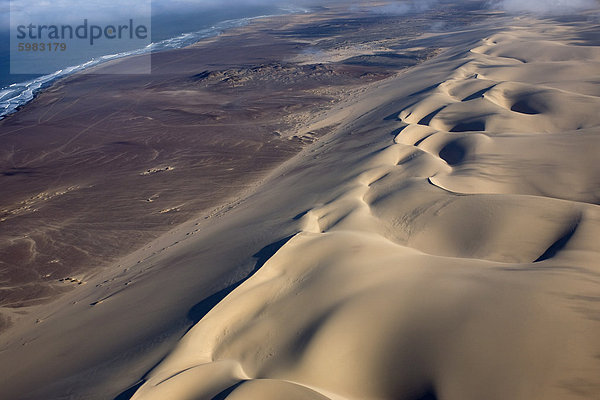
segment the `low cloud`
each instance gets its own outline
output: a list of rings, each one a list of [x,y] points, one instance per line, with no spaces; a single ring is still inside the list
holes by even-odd
[[[150,16],[151,8],[151,0],[133,0],[125,7],[121,3],[108,0],[89,0],[84,2],[73,0],[12,0],[10,3],[10,15],[13,22],[17,22],[29,21],[35,23],[47,23],[51,24],[80,22],[86,18],[90,20],[100,22],[125,18],[142,18]]]
[[[61,23],[71,23],[80,21],[84,18],[93,19],[97,21],[108,21],[121,18],[142,17],[150,15],[159,16],[166,14],[186,14],[218,11],[235,13],[239,8],[264,7],[299,10],[306,6],[318,3],[318,0],[180,0],[129,0],[125,2],[110,0],[0,0],[0,5],[7,9],[10,3],[10,11],[12,15],[21,19],[27,19],[39,21]]]
[[[599,4],[597,0],[497,0],[491,2],[491,7],[513,13],[532,13],[546,15],[563,15],[576,13],[585,10],[599,7]]]
[[[438,2],[435,0],[400,0],[396,1],[393,1],[383,5],[358,7],[358,9],[365,11],[369,11],[376,14],[389,15],[401,15],[426,11],[433,7]]]

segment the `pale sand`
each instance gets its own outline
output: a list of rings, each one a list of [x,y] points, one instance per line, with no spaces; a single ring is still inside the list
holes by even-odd
[[[147,374],[132,399],[442,399],[446,400],[515,399],[597,399],[600,394],[600,170],[600,114],[600,47],[578,44],[578,32],[590,23],[561,25],[553,21],[497,18],[493,23],[453,34],[463,44],[451,46],[435,58],[391,78],[374,83],[307,127],[306,131],[336,123],[338,128],[271,174],[261,184],[209,218],[188,222],[120,262],[128,268],[117,275],[109,271],[94,285],[60,300],[64,305],[33,329],[24,325],[2,342],[2,358],[21,361],[10,366],[3,362],[0,371],[12,393],[32,382],[73,384],[73,394],[82,395],[77,383],[97,374],[111,380],[112,387],[128,387],[147,373],[142,366],[175,344],[168,356]],[[177,344],[164,328],[175,321],[173,316],[196,292],[214,292],[229,287],[221,295],[190,310],[199,321]],[[112,351],[111,367],[101,366],[64,380],[65,371],[76,371]],[[90,342],[76,358],[68,354],[72,337]],[[101,398],[101,388],[88,387],[90,398]],[[254,267],[259,270],[238,286]],[[50,358],[56,367],[43,369]],[[26,346],[14,346],[17,337]],[[261,249],[266,239],[274,244]],[[439,40],[434,34],[424,40]]]

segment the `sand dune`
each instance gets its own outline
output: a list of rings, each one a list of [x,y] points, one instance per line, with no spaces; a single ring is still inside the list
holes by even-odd
[[[358,101],[371,107],[369,116],[344,128],[315,154],[322,158],[310,167],[329,173],[329,183],[317,186],[320,200],[298,218],[300,230],[253,276],[225,298],[185,335],[173,352],[152,371],[132,399],[262,398],[335,399],[545,399],[596,398],[600,391],[598,279],[598,238],[600,234],[600,170],[597,164],[600,99],[576,88],[594,80],[600,67],[600,47],[567,44],[529,19],[526,25],[507,26],[504,33],[491,35],[474,48],[454,49],[406,74],[374,87]],[[425,73],[436,83],[430,87],[425,78],[417,84],[430,89],[420,92],[411,81]],[[404,102],[410,105],[388,115],[389,108]],[[533,69],[539,79],[530,80]],[[393,132],[393,143],[385,137]]]
[[[96,275],[85,287],[38,311],[37,329],[23,324],[3,338],[2,358],[21,361],[14,367],[0,362],[0,373],[14,398],[103,398],[105,386],[133,400],[194,399],[273,399],[540,400],[597,399],[600,392],[600,169],[596,158],[600,151],[599,47],[576,37],[590,22],[563,24],[530,18],[496,17],[465,30],[426,35],[416,41],[444,43],[445,49],[433,59],[352,92],[342,101],[297,130],[297,136],[329,125],[332,131],[277,168],[247,193],[208,214],[189,221],[118,262],[120,267]],[[77,356],[69,355],[73,338],[86,339]],[[47,386],[18,397],[31,381]],[[48,360],[59,366],[48,371]]]

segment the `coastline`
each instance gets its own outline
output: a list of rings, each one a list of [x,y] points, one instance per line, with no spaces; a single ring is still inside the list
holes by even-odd
[[[111,61],[123,58],[186,47],[208,38],[218,36],[227,30],[239,28],[259,19],[275,17],[288,14],[275,14],[271,15],[264,15],[221,21],[211,27],[192,32],[183,33],[177,36],[152,43],[146,47],[122,53],[103,55],[80,64],[66,67],[51,74],[44,75],[29,81],[17,82],[4,87],[0,88],[0,107],[5,109],[0,113],[0,120],[16,112],[31,101],[44,90],[49,88],[60,80],[80,72],[89,71],[95,67]],[[21,91],[12,95],[13,87],[24,87]]]

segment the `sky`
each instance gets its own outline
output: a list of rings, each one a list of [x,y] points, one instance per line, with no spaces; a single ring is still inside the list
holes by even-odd
[[[125,2],[110,0],[5,0],[0,0],[0,4],[3,10],[37,19],[53,19],[58,20],[62,23],[72,23],[77,22],[84,18],[95,19],[99,21],[124,17],[128,18],[147,15],[152,11],[153,16],[177,13],[192,13],[202,11],[212,11],[218,9],[225,9],[233,11],[240,7],[280,6],[291,7],[295,4],[308,4],[311,0],[173,0],[129,0]],[[316,0],[311,3],[318,3]]]
[[[2,17],[2,25],[6,26],[8,11],[29,14],[33,17],[46,16],[50,18],[59,18],[64,21],[81,19],[82,16],[89,16],[98,19],[125,16],[147,15],[151,7],[153,16],[220,9],[234,10],[238,7],[271,7],[275,6],[284,7],[302,7],[326,2],[315,0],[140,0],[130,0],[126,2],[127,6],[123,7],[124,2],[109,0],[0,0],[0,6]],[[514,13],[527,12],[548,15],[572,14],[588,8],[598,7],[600,3],[596,0],[485,0],[488,7]],[[383,13],[390,13],[394,14],[424,10],[435,6],[441,0],[396,0],[390,1],[389,5],[378,8]],[[350,5],[360,5],[363,1],[345,1]],[[467,0],[457,0],[458,4]]]

